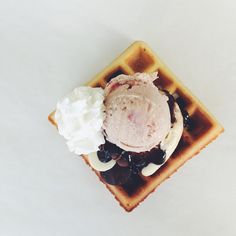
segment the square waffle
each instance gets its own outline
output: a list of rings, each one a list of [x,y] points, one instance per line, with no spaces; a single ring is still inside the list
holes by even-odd
[[[160,167],[152,176],[146,177],[137,176],[137,179],[131,183],[121,186],[114,186],[104,183],[102,180],[99,172],[93,169],[93,170],[100,179],[106,186],[109,191],[113,194],[123,208],[127,211],[131,211],[162,183],[166,179],[171,176],[174,172],[188,160],[198,153],[219,135],[224,129],[217,121],[207,110],[201,102],[185,87],[167,67],[149,47],[146,43],[139,41],[135,42],[128,48],[109,65],[92,79],[87,85],[93,87],[100,87],[104,88],[107,82],[120,74],[124,74],[131,75],[137,72],[151,72],[158,71],[159,79],[157,80],[158,86],[168,91],[172,94],[178,94],[178,102],[189,114],[191,118],[191,127],[188,129],[184,129],[182,137],[175,151],[165,164]],[[52,124],[56,125],[54,117],[54,111],[49,116],[49,120]],[[86,155],[82,157],[89,166],[88,159]]]

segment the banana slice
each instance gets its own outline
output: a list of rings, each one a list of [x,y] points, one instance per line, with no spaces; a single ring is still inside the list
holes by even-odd
[[[98,157],[97,154],[97,152],[93,152],[93,153],[88,154],[88,160],[90,164],[95,170],[103,172],[108,170],[112,168],[116,163],[115,159],[114,161],[113,159],[106,163],[101,162]]]

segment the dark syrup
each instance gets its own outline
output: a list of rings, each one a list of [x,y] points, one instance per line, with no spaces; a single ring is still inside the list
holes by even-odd
[[[109,170],[104,172],[100,172],[100,174],[103,180],[107,183],[113,185],[119,185],[119,186],[124,184],[127,183],[132,173],[132,171],[127,167],[122,167],[117,164],[113,167],[113,168]]]
[[[181,109],[180,107],[183,118],[184,127],[190,131],[191,129],[192,131],[193,126],[193,122],[187,111],[185,109]]]
[[[109,170],[104,172],[100,172],[102,179],[107,183],[113,185],[119,185],[123,187],[123,188],[129,195],[132,194],[137,187],[142,185],[145,183],[139,175],[142,169],[150,163],[154,163],[160,165],[164,163],[166,154],[163,150],[161,150],[159,146],[147,152],[136,153],[134,152],[127,152],[106,140],[105,144],[100,146],[100,151],[98,151],[98,155],[105,156],[110,156],[106,159],[112,159],[116,160],[117,164],[113,168]]]
[[[186,106],[186,102],[180,97],[179,96],[176,100],[176,101],[180,108],[183,118],[184,127],[188,130],[192,130],[193,126],[193,122],[190,116],[185,108]]]
[[[132,173],[130,177],[126,183],[125,183],[121,186],[128,195],[131,196],[136,193],[139,188],[140,190],[140,187],[144,186],[146,182],[145,180],[144,180],[137,174]]]

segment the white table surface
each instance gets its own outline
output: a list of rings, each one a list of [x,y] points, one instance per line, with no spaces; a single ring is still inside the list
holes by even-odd
[[[33,236],[122,235],[173,235],[178,236],[221,235],[236,236],[236,161],[235,152],[236,128],[235,124],[236,108],[236,2],[232,0],[181,0],[177,1],[163,0],[153,1],[138,0],[103,1],[59,0],[7,0],[0,0],[0,146],[0,236]],[[193,92],[209,109],[225,127],[225,133],[184,166],[133,212],[129,214],[125,213],[84,162],[68,151],[63,139],[47,121],[47,115],[54,107],[58,99],[76,86],[86,81],[103,68],[133,41],[139,39],[146,41]]]

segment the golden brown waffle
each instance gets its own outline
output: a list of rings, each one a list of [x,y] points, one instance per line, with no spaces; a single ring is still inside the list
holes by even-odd
[[[188,160],[196,154],[219,135],[224,129],[211,114],[207,110],[203,105],[176,77],[167,67],[144,42],[136,41],[108,66],[86,85],[94,87],[100,87],[104,88],[108,81],[120,74],[133,74],[137,72],[151,72],[158,71],[159,76],[158,85],[171,93],[177,93],[179,96],[179,100],[184,107],[188,112],[192,119],[192,124],[191,129],[187,130],[185,128],[183,135],[177,148],[168,161],[153,175],[149,177],[137,177],[137,178],[132,185],[114,186],[104,183],[106,186],[119,202],[122,207],[127,211],[131,211],[162,183],[166,179]],[[54,118],[54,111],[48,116],[52,124],[56,125]],[[95,170],[94,171],[101,180],[99,172]],[[87,157],[83,156],[85,161],[89,165]]]

